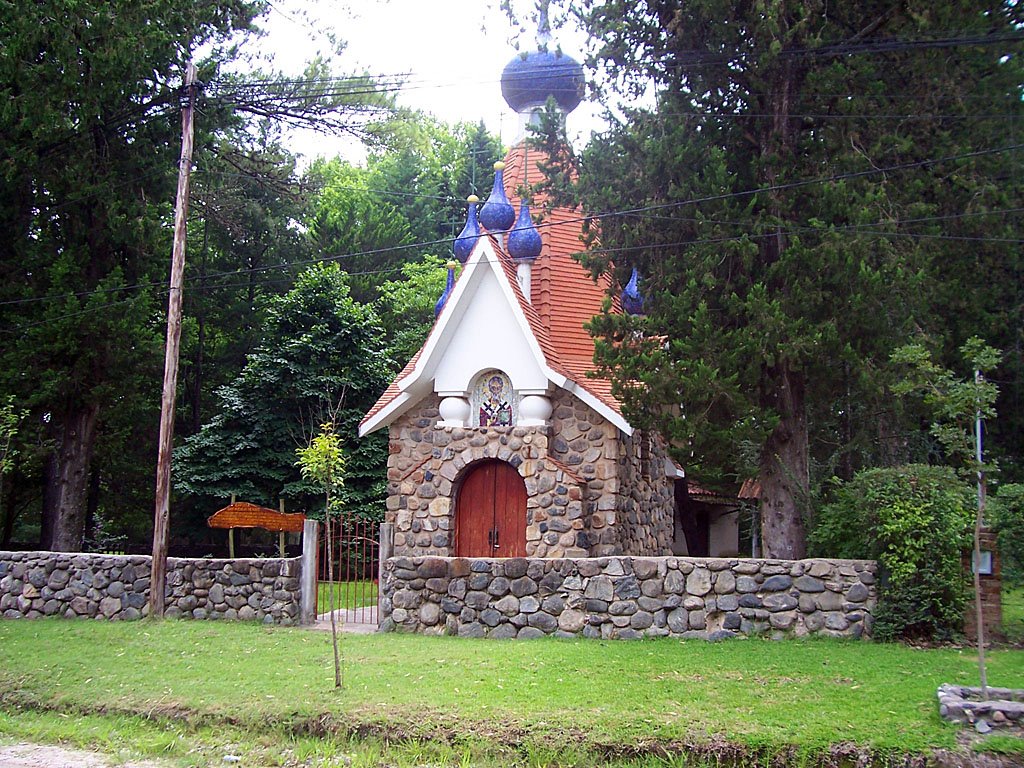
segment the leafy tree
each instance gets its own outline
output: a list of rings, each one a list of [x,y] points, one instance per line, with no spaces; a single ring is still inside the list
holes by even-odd
[[[331,622],[335,675],[335,687],[340,688],[342,684],[342,672],[339,649],[335,610],[333,534],[331,522],[337,496],[344,486],[345,458],[340,439],[335,431],[333,422],[326,422],[320,426],[320,433],[312,437],[307,447],[296,449],[299,457],[297,462],[303,478],[315,483],[324,492],[324,520],[326,531],[329,593],[330,597],[329,608]]]
[[[386,439],[380,436],[357,439],[357,424],[388,383],[389,373],[381,342],[383,332],[373,310],[352,300],[345,277],[337,264],[315,265],[301,274],[288,294],[268,300],[264,334],[236,379],[218,390],[219,411],[175,453],[174,474],[179,489],[207,501],[232,495],[274,507],[278,498],[290,499],[290,506],[311,509],[322,488],[302,477],[295,464],[295,451],[312,429],[331,415],[333,403],[344,402],[332,418],[346,454],[346,483],[336,496],[339,503],[363,516],[380,517],[383,513],[384,486],[380,469],[386,462]]]
[[[0,330],[3,334],[1,386],[31,410],[25,437],[46,450],[45,468],[40,477],[16,476],[20,498],[42,497],[42,545],[55,549],[78,549],[82,544],[88,519],[94,511],[137,507],[138,496],[117,499],[118,481],[138,489],[153,483],[148,447],[154,442],[160,376],[171,209],[180,141],[177,86],[184,64],[198,51],[208,51],[208,60],[198,62],[201,80],[207,84],[196,145],[200,166],[216,146],[222,171],[255,178],[265,170],[242,138],[272,135],[274,121],[356,130],[388,104],[369,79],[359,78],[355,89],[335,87],[324,62],[313,62],[303,80],[252,71],[235,76],[219,75],[219,64],[237,54],[232,45],[268,6],[256,0],[181,3],[76,2],[6,0],[0,4],[0,219],[7,235],[0,247]],[[224,258],[244,256],[250,286],[293,225],[280,214],[266,233],[260,215],[223,196],[201,207],[207,223],[220,211],[219,223],[232,226]],[[198,364],[191,372],[192,423],[201,418],[205,373]],[[185,350],[194,362],[205,344],[198,342]],[[209,329],[198,315],[197,337]]]
[[[1018,586],[1024,583],[1024,485],[1012,483],[999,486],[993,501],[993,523],[998,533],[999,549],[1002,560],[1002,577],[1007,582]]]
[[[882,569],[879,600],[875,613],[873,636],[881,640],[906,639],[949,639],[961,629],[967,599],[966,578],[961,565],[961,551],[968,545],[973,495],[970,488],[950,468],[921,465],[909,465],[898,468],[879,468],[860,471],[851,482],[839,482],[830,502],[822,507],[810,539],[816,556],[877,559]]]
[[[434,323],[436,304],[444,290],[447,278],[446,262],[438,257],[427,255],[419,261],[404,264],[401,269],[402,280],[388,280],[379,287],[380,296],[376,305],[386,333],[390,357],[399,369],[420,349]]]
[[[758,477],[766,555],[800,558],[814,494],[812,474],[852,476],[859,466],[907,461],[913,448],[890,395],[889,352],[922,327],[938,335],[948,355],[969,335],[969,323],[985,321],[1011,306],[1003,295],[999,311],[977,309],[985,281],[965,282],[965,275],[1005,260],[995,273],[1010,276],[1020,250],[1001,234],[1011,231],[1022,188],[1005,170],[1018,155],[984,152],[1007,145],[1005,116],[1021,114],[1020,63],[1004,45],[937,47],[926,42],[954,30],[960,37],[1013,35],[1021,9],[999,3],[789,3],[745,4],[607,0],[573,8],[593,40],[590,62],[601,69],[597,92],[626,101],[654,88],[655,108],[623,107],[624,119],[577,158],[579,184],[574,191],[589,212],[633,211],[600,218],[600,239],[584,261],[596,272],[613,272],[621,286],[633,265],[643,273],[646,319],[607,313],[593,321],[599,356],[631,418],[669,433],[679,458],[707,482]],[[963,248],[963,238],[979,241],[977,252]],[[975,307],[951,319],[969,300]]]

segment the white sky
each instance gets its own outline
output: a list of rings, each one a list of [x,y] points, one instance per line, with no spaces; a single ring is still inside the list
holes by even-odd
[[[516,139],[518,119],[500,96],[500,75],[505,65],[517,54],[512,45],[513,28],[495,0],[272,0],[271,12],[260,21],[267,33],[259,42],[259,49],[274,57],[273,67],[288,74],[300,74],[306,63],[318,53],[329,55],[333,49],[330,32],[348,43],[346,49],[336,60],[337,75],[366,70],[373,75],[409,74],[398,98],[401,105],[424,110],[447,122],[483,122],[508,145]],[[293,135],[289,142],[292,150],[304,155],[307,162],[320,154],[329,157],[340,154],[355,162],[364,153],[350,141],[327,139],[320,135]],[[598,106],[585,101],[568,117],[568,134],[578,148],[586,144],[592,131],[601,128]],[[565,52],[582,62],[585,39],[580,32],[564,29],[556,32],[555,38]],[[536,48],[531,35],[520,42],[524,50]]]

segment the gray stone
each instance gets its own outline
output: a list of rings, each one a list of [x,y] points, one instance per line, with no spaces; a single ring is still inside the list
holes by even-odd
[[[419,619],[422,624],[426,626],[434,626],[439,623],[441,616],[441,609],[439,604],[431,602],[427,602],[419,607]]]
[[[826,591],[816,596],[815,601],[818,610],[826,612],[833,611],[837,611],[841,609],[844,601],[842,595],[831,591]]]
[[[641,596],[641,592],[639,584],[634,576],[631,575],[620,578],[615,584],[614,589],[614,597],[619,600],[631,600]]]
[[[670,612],[667,617],[667,624],[670,630],[674,633],[681,633],[689,629],[689,620],[688,613],[685,609],[679,608]]]
[[[654,618],[651,613],[644,611],[638,611],[630,617],[630,626],[634,629],[640,630],[650,628],[654,622]]]
[[[739,613],[728,613],[723,620],[723,628],[726,630],[739,630],[742,622],[742,618]]]
[[[552,615],[556,616],[562,612],[565,608],[565,601],[560,595],[552,595],[545,598],[544,599],[541,604],[541,610]]]
[[[701,567],[695,567],[693,571],[687,576],[686,583],[686,592],[692,595],[703,596],[711,591],[711,573],[708,569]]]
[[[503,617],[501,613],[492,608],[488,608],[480,612],[480,621],[489,627],[495,627],[500,623]]]
[[[512,595],[506,595],[499,600],[494,605],[495,609],[506,615],[512,615],[519,612],[520,608],[520,600]]]
[[[858,603],[864,602],[870,595],[868,587],[862,583],[856,583],[850,587],[846,594],[846,598],[849,602]]]
[[[735,589],[736,581],[734,574],[730,571],[721,571],[716,574],[714,588],[715,593],[720,595],[732,593]]]
[[[476,621],[460,625],[457,633],[459,637],[470,638],[482,638],[486,635],[487,631],[486,627],[482,624]]]
[[[720,595],[716,601],[718,610],[722,612],[729,612],[737,610],[739,606],[739,598],[733,594],[728,595]]]
[[[797,599],[788,594],[782,593],[775,593],[765,597],[763,601],[763,606],[770,611],[788,611],[796,608],[798,604]]]
[[[516,638],[525,640],[532,639],[537,639],[545,637],[546,633],[541,630],[531,626],[525,626],[518,631]]]
[[[709,642],[719,642],[737,637],[736,633],[727,629],[722,629],[710,632],[707,637]]]
[[[794,580],[794,584],[796,588],[803,592],[814,593],[819,593],[825,590],[824,584],[821,580],[808,575],[803,575]]]
[[[771,576],[763,582],[761,590],[767,592],[776,592],[788,589],[793,585],[793,580],[791,576],[783,574]]]
[[[504,639],[511,639],[516,637],[519,630],[511,623],[504,623],[496,626],[487,633],[488,638],[497,640]]]
[[[686,587],[685,578],[681,572],[676,570],[670,570],[667,574],[664,581],[664,591],[669,594],[684,594]]]
[[[552,616],[542,612],[537,612],[530,615],[528,619],[528,624],[533,627],[540,629],[546,633],[551,633],[558,627],[557,620]]]
[[[520,612],[524,614],[530,614],[534,613],[540,609],[540,601],[535,597],[531,595],[521,598],[519,602],[520,606]]]
[[[591,578],[584,592],[584,597],[602,600],[609,602],[614,598],[614,588],[613,583],[610,577],[601,575]]]
[[[510,581],[504,577],[495,577],[487,588],[488,593],[494,596],[499,597],[508,593],[510,588]]]
[[[527,576],[526,576],[511,581],[511,591],[513,595],[519,598],[536,593],[538,588],[535,582]]]
[[[740,593],[750,593],[757,592],[759,587],[756,579],[751,576],[744,575],[736,578],[736,591]]]
[[[471,591],[467,593],[465,600],[465,604],[469,607],[476,610],[480,610],[488,606],[490,602],[490,597],[486,592],[476,591]]]
[[[565,610],[559,616],[557,622],[559,629],[566,632],[577,633],[583,629],[586,619],[586,615],[582,612],[575,610]]]

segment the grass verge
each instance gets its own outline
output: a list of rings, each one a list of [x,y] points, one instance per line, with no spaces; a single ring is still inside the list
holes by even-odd
[[[55,718],[93,718],[95,727],[146,734],[171,728],[173,747],[156,739],[150,749],[188,762],[186,744],[212,745],[210,750],[229,749],[234,741],[256,748],[263,738],[293,751],[255,764],[290,765],[298,753],[326,749],[375,764],[569,765],[632,764],[701,754],[711,762],[733,753],[742,765],[759,765],[781,755],[808,766],[837,764],[844,750],[859,750],[878,761],[956,747],[957,729],[938,718],[934,694],[940,682],[975,683],[976,655],[968,649],[918,649],[860,642],[739,640],[716,644],[671,640],[620,642],[546,640],[505,642],[399,635],[343,636],[345,686],[334,690],[329,635],[239,622],[108,622],[36,620],[0,622],[0,702],[8,722],[31,716],[53,733]],[[1024,687],[1024,651],[998,650],[988,655],[991,685]],[[2,725],[0,731],[18,734],[23,724]],[[1019,739],[998,747],[1008,754]],[[397,758],[386,750],[406,750]]]
[[[335,608],[355,608],[375,605],[377,601],[377,583],[369,581],[337,582],[333,584],[324,581],[318,582],[318,593],[317,612],[322,614],[330,611],[331,589],[333,585]]]
[[[1016,644],[1024,644],[1024,587],[1009,587],[1004,585],[1002,593],[1002,620],[1003,630],[1008,642]]]

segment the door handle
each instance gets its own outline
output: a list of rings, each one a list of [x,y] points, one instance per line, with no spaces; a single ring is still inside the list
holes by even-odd
[[[500,548],[499,541],[499,530],[496,526],[492,531],[493,537],[493,548],[497,549]]]

